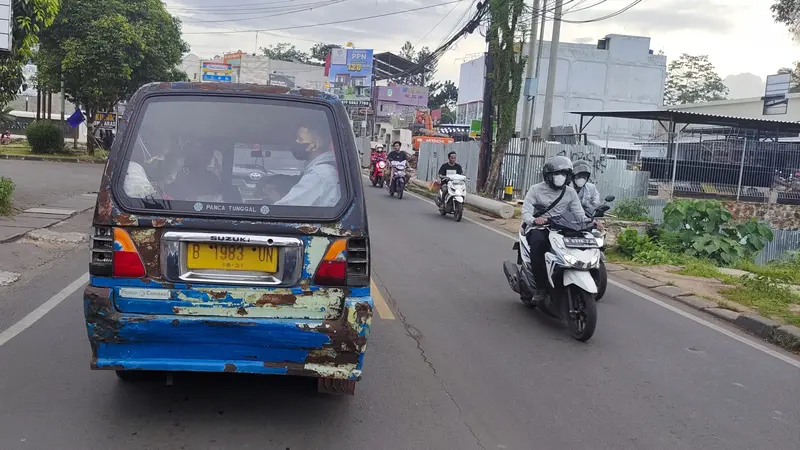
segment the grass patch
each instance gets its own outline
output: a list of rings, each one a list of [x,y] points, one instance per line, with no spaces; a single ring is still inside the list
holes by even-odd
[[[739,278],[736,286],[721,292],[726,298],[739,304],[755,309],[763,316],[777,318],[785,322],[800,327],[800,313],[791,311],[791,308],[800,305],[800,296],[789,288],[765,277]]]
[[[11,179],[6,177],[0,177],[0,216],[6,216],[11,214],[12,210],[12,198],[15,185]]]
[[[689,258],[678,273],[684,275],[705,278],[721,278],[723,275],[719,272],[718,268],[709,261]]]
[[[766,266],[758,266],[749,262],[741,262],[735,267],[756,274],[756,277],[736,277],[724,274],[711,261],[689,257],[685,255],[674,254],[674,257],[664,259],[682,259],[681,268],[677,273],[682,275],[721,280],[727,287],[719,292],[728,301],[720,303],[720,307],[725,308],[727,302],[738,304],[755,310],[763,316],[770,317],[800,327],[800,295],[785,284],[800,284],[800,257],[795,256]],[[637,266],[651,265],[637,262],[612,248],[607,251],[606,256],[609,262]],[[731,306],[726,309],[736,310]]]
[[[10,144],[0,147],[0,156],[4,155],[29,157],[35,157],[44,159],[75,158],[86,161],[102,161],[106,160],[109,153],[102,149],[95,149],[95,156],[86,155],[85,146],[81,150],[75,151],[65,149],[61,152],[49,154],[36,154],[32,152],[30,147],[26,141],[17,141]]]
[[[752,262],[746,261],[741,262],[736,265],[736,269],[744,270],[755,274],[761,276],[791,284],[800,284],[800,254],[791,253],[783,259],[771,262],[764,266],[758,266]]]

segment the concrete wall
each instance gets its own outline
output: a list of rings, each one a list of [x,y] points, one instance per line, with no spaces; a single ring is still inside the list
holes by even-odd
[[[179,67],[182,71],[186,73],[190,81],[195,82],[200,82],[202,77],[201,68],[201,58],[196,55],[192,54],[188,54],[183,58]]]
[[[596,44],[583,44],[563,43],[559,44],[553,111],[552,126],[579,125],[579,116],[570,113],[571,111],[653,109],[659,108],[663,103],[664,86],[666,75],[666,56],[650,54],[650,38],[620,35],[608,35],[609,42],[607,49],[598,49]],[[652,129],[652,124],[636,120],[605,118],[595,118],[585,130],[592,137],[603,137],[609,128],[616,133],[623,132],[639,135],[648,135]],[[466,91],[462,98],[462,82],[459,78],[459,105],[472,103],[481,99],[483,94],[482,80],[484,70],[483,57],[461,65],[461,76],[465,81]],[[534,122],[536,128],[541,125],[549,64],[550,42],[545,41],[543,47]],[[520,97],[517,118],[517,130],[521,130],[524,96]],[[522,50],[527,54],[527,44]]]
[[[269,79],[269,74],[282,75],[293,79],[296,87],[301,87],[322,90],[327,79],[324,74],[324,67],[284,61],[274,60],[264,56],[243,55],[241,61],[241,65],[239,69],[234,71],[234,82],[247,83],[266,85]]]

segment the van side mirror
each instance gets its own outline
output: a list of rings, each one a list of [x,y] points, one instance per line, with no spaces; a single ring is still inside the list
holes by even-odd
[[[605,198],[605,202],[607,202],[609,203],[614,201],[616,196],[610,195]]]

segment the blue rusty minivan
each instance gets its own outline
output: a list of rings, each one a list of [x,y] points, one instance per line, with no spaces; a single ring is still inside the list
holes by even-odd
[[[370,253],[367,221],[357,147],[345,107],[334,97],[316,91],[269,86],[207,83],[152,83],[141,88],[128,103],[103,176],[93,221],[89,284],[84,293],[85,320],[92,352],[91,369],[113,370],[125,381],[149,371],[237,372],[317,377],[320,391],[352,394],[361,374],[374,306],[370,294]]]

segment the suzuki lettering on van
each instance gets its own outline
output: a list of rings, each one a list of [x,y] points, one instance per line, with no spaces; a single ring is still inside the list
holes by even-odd
[[[228,242],[250,242],[250,238],[246,237],[230,236],[211,236],[210,239],[211,241]]]

